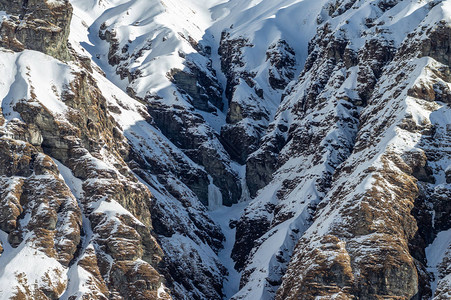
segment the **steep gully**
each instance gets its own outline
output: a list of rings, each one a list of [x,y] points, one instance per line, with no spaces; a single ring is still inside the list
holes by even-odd
[[[235,241],[236,227],[231,225],[236,223],[240,218],[250,199],[250,197],[246,182],[245,163],[235,161],[233,164],[235,170],[240,176],[239,180],[242,188],[242,194],[239,203],[230,207],[224,206],[218,203],[217,194],[213,190],[209,195],[209,215],[220,227],[226,239],[223,244],[223,248],[218,255],[222,263],[227,269],[228,275],[223,287],[224,295],[228,300],[239,291],[240,281],[242,272],[238,272],[235,268],[235,262],[232,258],[232,251],[235,246]],[[198,41],[199,44],[208,45],[211,50],[211,60],[213,69],[216,73],[216,78],[221,85],[224,92],[222,94],[223,107],[222,111],[218,111],[218,117],[212,118],[207,114],[203,114],[206,121],[211,127],[216,129],[219,139],[231,156],[235,158],[242,156],[227,140],[219,136],[220,129],[226,124],[227,113],[229,109],[229,99],[225,96],[228,83],[220,62],[224,59],[219,53],[219,49],[223,31],[223,29],[233,26],[227,22],[227,16],[220,17],[216,15],[217,20],[221,18],[220,25],[214,24],[205,30],[205,35],[206,39]],[[93,58],[97,57],[100,49],[105,49],[105,41],[98,40],[95,25],[90,31],[90,44],[83,44],[84,49],[90,53]],[[94,59],[112,82],[125,91],[123,80],[116,73],[116,69],[108,62]],[[270,102],[277,104],[281,101],[281,94],[276,94],[273,99],[266,99]],[[301,71],[300,67],[304,62],[299,60],[298,72],[292,77],[296,78]],[[206,10],[211,10],[211,7],[205,7]],[[274,115],[275,111],[270,113]]]
[[[222,259],[222,263],[228,268],[229,272],[228,282],[225,284],[224,289],[227,297],[230,297],[238,291],[238,287],[240,274],[234,270],[234,263],[231,259],[231,253],[235,243],[234,239],[235,229],[230,229],[230,223],[234,224],[240,217],[247,204],[246,201],[250,199],[246,196],[242,198],[240,203],[235,205],[230,208],[222,207],[211,207],[210,215],[221,227],[226,237],[224,248],[220,253],[219,257]],[[206,30],[206,36],[208,36],[208,43],[211,49],[213,65],[220,83],[225,91],[227,90],[227,83],[222,69],[220,65],[221,58],[218,54],[219,45],[222,31],[217,30],[217,24]],[[347,152],[345,150],[346,155],[342,156],[330,172],[330,178],[335,177],[335,168],[347,159],[353,150],[359,124],[356,120],[360,120],[360,116],[358,116],[348,124],[355,130],[351,131]],[[276,288],[283,277],[287,262],[285,261],[279,266],[282,271],[276,276],[272,278],[275,283]],[[324,181],[322,193],[326,194],[329,192],[331,179],[329,179],[329,184]],[[224,113],[230,105],[224,91],[223,95]],[[242,184],[243,190],[246,190],[245,174],[241,170]],[[311,207],[310,216],[314,214],[318,202],[313,202]],[[217,197],[217,193],[213,191],[209,192],[209,202],[218,202],[212,201],[211,197]],[[294,247],[294,243],[291,249],[287,249],[284,256],[289,258]],[[277,97],[269,100],[275,103],[280,103],[280,94]],[[310,224],[309,215],[305,219],[307,226],[303,228],[305,232]],[[298,238],[304,233],[296,228],[297,231],[295,235]],[[225,125],[225,113],[221,116],[223,123],[218,125]],[[360,110],[367,103],[361,103],[356,110]],[[215,128],[219,128],[217,123],[209,125]],[[301,72],[299,69],[295,74],[296,79]],[[237,170],[244,169],[244,166],[237,166]],[[383,63],[388,63],[392,58],[391,56]],[[230,153],[232,157],[237,157],[236,153]],[[110,69],[106,70],[108,74],[113,74]],[[303,65],[303,61],[298,61],[298,65]],[[225,141],[225,149],[230,149]],[[334,55],[343,55],[343,53],[334,53]],[[308,57],[304,57],[304,62],[307,58]],[[377,67],[382,69],[382,66]],[[112,80],[117,82],[117,79]],[[428,240],[429,244],[432,241]]]
[[[226,239],[223,245],[224,247],[219,254],[221,261],[226,268],[229,274],[223,288],[226,299],[230,298],[239,291],[240,281],[242,273],[236,270],[236,263],[232,258],[232,251],[236,246],[235,242],[236,224],[243,213],[250,199],[246,181],[245,164],[241,158],[239,162],[235,162],[235,168],[241,179],[242,195],[239,203],[230,207],[219,205],[218,200],[212,198],[217,197],[214,192],[209,193],[209,202],[210,216],[220,227]],[[230,101],[226,94],[228,83],[221,62],[226,57],[221,57],[219,49],[223,36],[223,29],[234,26],[227,23],[227,15],[218,24],[214,24],[205,30],[205,34],[206,40],[197,41],[199,44],[208,45],[211,50],[211,54],[210,58],[218,80],[222,87],[223,110],[219,113],[219,118],[212,119],[205,115],[205,119],[210,126],[217,129],[219,138],[220,128],[227,124],[226,119]],[[103,61],[99,61],[100,65],[112,82],[124,89],[122,81],[115,73],[115,69],[110,64]],[[219,139],[232,158],[238,159],[243,156],[230,143],[227,139],[221,138]],[[105,47],[96,43],[103,43],[93,36],[90,40],[92,44],[84,47],[94,58],[98,52],[98,47],[103,48]],[[267,101],[275,104],[274,109],[270,114],[274,118],[275,111],[277,104],[281,102],[282,94],[265,95]],[[297,61],[297,71],[293,74],[293,78],[297,78],[302,71],[302,67],[307,57],[303,57]],[[291,237],[297,236],[299,238],[308,227],[303,226],[303,231],[294,228]],[[284,257],[290,257],[295,244],[291,242],[291,249],[285,249]],[[283,272],[270,278],[276,283],[281,281]],[[287,260],[278,268],[285,269]],[[327,193],[329,188],[325,188],[322,192]],[[253,245],[253,241],[249,240],[249,245]],[[302,218],[310,219],[309,215]],[[90,32],[95,35],[95,29]],[[252,237],[245,237],[246,239],[253,238]],[[343,156],[343,161],[347,158]],[[215,16],[219,19],[222,17]],[[314,210],[309,213],[313,214]],[[251,247],[247,251],[251,251]]]

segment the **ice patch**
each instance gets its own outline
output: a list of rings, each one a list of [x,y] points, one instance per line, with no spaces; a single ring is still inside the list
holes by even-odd
[[[208,187],[208,209],[212,211],[222,206],[223,201],[222,196],[222,194],[220,190],[217,186],[213,184],[213,178],[210,176],[208,176],[210,183]]]

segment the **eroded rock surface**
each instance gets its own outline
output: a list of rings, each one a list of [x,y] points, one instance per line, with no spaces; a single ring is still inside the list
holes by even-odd
[[[128,1],[55,0],[1,1],[2,21],[0,28],[0,102],[0,299],[440,299],[451,298],[450,202],[451,192],[450,114],[451,94],[449,1],[353,0],[222,2],[201,5],[195,1]],[[207,211],[219,209],[224,215]]]
[[[67,39],[69,35],[71,18],[72,18],[72,7],[68,0],[60,0],[56,1],[50,0],[41,0],[9,1],[5,0],[0,2],[0,10],[5,11],[9,15],[1,22],[0,31],[1,36],[0,45],[14,51],[22,51],[26,49],[34,50],[42,52],[62,60],[69,60],[70,56],[67,44]]]
[[[426,4],[415,8],[425,21],[417,20],[404,43],[395,36],[396,29],[386,25],[384,14],[391,9],[410,6],[406,2],[378,1],[374,8],[352,1],[338,1],[325,5],[318,19],[317,35],[309,44],[309,55],[299,79],[288,89],[275,117],[262,141],[262,146],[247,159],[247,182],[251,195],[256,195],[237,225],[237,232],[247,233],[250,239],[239,236],[234,248],[236,267],[242,268],[241,289],[233,299],[245,299],[249,297],[274,297],[278,299],[312,299],[316,297],[352,299],[373,299],[389,297],[404,299],[432,297],[430,282],[434,278],[429,269],[424,249],[435,239],[435,233],[450,229],[430,213],[437,209],[440,216],[448,210],[448,205],[439,204],[449,193],[444,166],[449,160],[447,126],[442,119],[449,109],[447,99],[448,72],[446,43],[434,43],[448,35],[444,21],[438,19],[428,24],[442,7]],[[372,9],[372,17],[365,19],[368,24],[355,32],[346,25],[358,17],[358,9]],[[272,248],[272,255],[265,263],[261,262],[262,254],[277,241],[280,246]],[[264,224],[265,230],[255,232],[256,224]],[[348,18],[348,22],[340,24],[339,17]],[[257,286],[258,293],[249,289]]]

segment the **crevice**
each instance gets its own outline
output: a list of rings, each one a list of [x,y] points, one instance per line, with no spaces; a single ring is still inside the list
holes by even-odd
[[[81,257],[82,256],[85,249],[85,247],[84,246],[86,237],[86,233],[82,225],[80,229],[80,241],[77,245],[75,253],[74,253],[72,258],[68,265],[69,268],[75,264]]]
[[[20,20],[23,20],[28,11],[28,4],[29,0],[23,0],[22,7],[22,13],[19,17]]]
[[[429,283],[432,279],[430,275],[426,270],[427,262],[425,250],[428,245],[433,242],[435,235],[433,227],[433,212],[431,209],[431,204],[428,200],[428,186],[419,181],[418,185],[420,193],[414,203],[414,207],[411,212],[415,219],[418,227],[418,230],[413,238],[409,242],[409,250],[410,254],[414,259],[418,274],[418,282],[419,280],[418,288],[419,290],[417,295],[419,300],[424,298],[422,297],[430,298],[432,294],[431,288]]]

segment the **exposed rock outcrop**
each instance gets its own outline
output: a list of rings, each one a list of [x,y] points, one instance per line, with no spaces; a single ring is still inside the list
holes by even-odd
[[[241,187],[239,183],[238,175],[231,169],[228,154],[222,149],[221,145],[212,131],[206,126],[201,116],[182,107],[174,106],[168,106],[163,103],[155,102],[149,105],[149,112],[158,128],[178,147],[184,150],[187,156],[197,163],[204,166],[207,171],[213,178],[213,183],[221,189],[222,194],[223,204],[229,206],[237,202],[241,195]],[[202,181],[202,187],[193,189],[203,204],[208,205],[208,181]],[[213,149],[212,144],[218,146]]]
[[[297,83],[290,86],[284,99],[259,148],[247,161],[247,183],[251,194],[255,197],[237,224],[240,232],[248,232],[251,239],[237,237],[234,253],[241,253],[235,259],[239,268],[245,260],[240,292],[234,298],[259,297],[275,297],[279,299],[311,299],[325,297],[375,299],[379,297],[398,297],[406,299],[431,296],[430,282],[432,277],[428,272],[424,250],[433,240],[434,222],[425,207],[433,204],[420,204],[419,197],[441,203],[441,195],[447,195],[448,188],[436,179],[447,177],[432,157],[439,156],[441,161],[448,161],[445,128],[435,116],[420,118],[414,117],[420,114],[427,116],[440,108],[447,100],[447,67],[434,61],[428,64],[423,56],[436,54],[440,62],[446,62],[447,44],[434,50],[429,39],[420,33],[426,32],[436,40],[442,40],[421,25],[411,25],[412,32],[404,43],[391,34],[393,28],[385,28],[385,22],[378,22],[385,12],[401,2],[378,1],[374,9],[353,1],[336,1],[335,5],[326,5],[318,20],[319,24],[316,36],[309,44],[309,55]],[[351,12],[360,9],[373,9],[372,22],[360,30],[361,41],[346,24],[360,18]],[[264,264],[260,261],[263,249],[273,247],[273,256]],[[257,234],[251,230],[258,223],[268,224],[267,229]],[[431,6],[419,8],[425,18]],[[351,19],[344,23],[337,22],[341,15]],[[386,33],[379,35],[365,34],[366,31]],[[259,285],[258,294],[250,289]],[[281,248],[272,246],[277,239]],[[434,206],[441,212],[448,208]],[[424,25],[442,31],[434,25]],[[447,230],[446,225],[436,231]],[[443,134],[434,134],[437,129]]]
[[[51,0],[37,0],[15,1],[2,0],[0,3],[0,10],[5,11],[9,16],[1,22],[0,31],[1,36],[0,45],[14,51],[22,51],[25,49],[35,50],[45,53],[61,60],[67,61],[71,58],[68,48],[67,41],[69,34],[72,15],[72,5],[66,0],[49,1]]]
[[[4,170],[2,193],[6,193],[1,211],[5,212],[2,229],[7,235],[8,247],[3,254],[5,258],[16,251],[16,258],[30,259],[27,253],[35,248],[49,265],[34,273],[12,261],[4,268],[18,271],[20,276],[3,292],[5,297],[16,290],[17,296],[57,299],[65,292],[68,297],[78,293],[77,282],[64,274],[84,273],[81,284],[89,285],[90,291],[84,295],[93,299],[121,297],[125,299],[156,299],[163,284],[162,276],[155,270],[164,255],[152,234],[150,207],[152,196],[148,188],[138,181],[125,162],[129,148],[119,126],[108,113],[106,102],[92,75],[82,70],[76,71],[47,57],[46,67],[55,70],[62,78],[54,78],[52,71],[38,79],[52,87],[53,95],[49,96],[47,90],[35,85],[37,71],[34,59],[44,59],[44,55],[26,51],[20,54],[2,53],[10,56],[8,68],[16,67],[16,84],[24,83],[23,90],[25,98],[17,99],[18,95],[9,96],[9,103],[4,100],[2,107],[9,110],[2,133],[3,150],[1,158],[5,163],[17,161],[16,165]],[[47,284],[43,281],[34,281],[41,276],[49,278]],[[109,164],[102,162],[108,158]]]
[[[449,67],[424,57],[432,52],[422,53],[420,45],[425,42],[422,28],[417,30],[400,47],[393,59],[380,73],[374,72],[377,83],[368,102],[360,115],[360,128],[352,154],[333,176],[332,190],[328,193],[322,209],[317,211],[314,222],[297,245],[276,299],[312,299],[316,296],[331,297],[375,299],[379,297],[396,297],[404,299],[433,297],[429,283],[433,277],[426,270],[424,248],[432,242],[431,233],[450,228],[447,226],[437,229],[424,206],[424,200],[417,200],[424,197],[440,203],[435,194],[446,195],[450,192],[438,179],[444,171],[436,165],[434,156],[447,160],[449,155],[441,145],[448,139],[440,134],[431,134],[431,128],[440,132],[446,129],[433,118],[426,120],[415,120],[411,115],[424,111],[433,114],[439,107],[439,98],[430,98],[425,91],[432,90],[434,85],[442,85]],[[398,133],[389,141],[384,141],[384,136],[394,125]],[[398,139],[409,140],[416,147],[412,150],[402,143]],[[325,219],[333,215],[341,218],[325,223]],[[375,155],[378,146],[384,152],[378,159]],[[420,78],[406,78],[405,73],[414,74]],[[368,184],[366,188],[359,188],[362,182]],[[439,287],[435,295],[443,292]],[[421,77],[422,71],[429,75]],[[361,178],[353,182],[350,178]],[[394,108],[389,113],[387,107]],[[404,61],[413,61],[407,65]],[[443,206],[436,211],[443,211]]]
[[[241,187],[238,176],[231,167],[229,154],[225,151],[216,134],[196,110],[217,115],[217,110],[221,111],[224,106],[222,99],[222,88],[217,79],[213,69],[208,46],[203,46],[195,41],[192,37],[179,33],[177,37],[171,36],[174,42],[187,44],[196,52],[192,54],[186,54],[179,49],[178,55],[183,64],[184,69],[174,68],[165,73],[166,79],[174,84],[174,90],[168,98],[164,98],[158,95],[140,91],[134,86],[147,80],[140,68],[131,70],[130,66],[143,56],[149,55],[154,46],[155,39],[134,47],[129,43],[125,45],[123,41],[119,41],[117,37],[116,28],[102,23],[99,29],[99,37],[109,43],[108,63],[116,67],[116,72],[123,78],[129,78],[129,84],[127,91],[132,97],[147,103],[149,113],[157,126],[169,140],[184,151],[192,160],[203,166],[213,178],[213,183],[221,189],[223,202],[227,206],[237,203],[241,196]],[[203,186],[194,187],[194,191],[204,204],[208,206],[207,191],[204,178],[200,181]]]
[[[0,230],[7,234],[7,239],[2,239],[3,253],[0,257],[4,264],[17,264],[17,273],[8,274],[16,283],[13,287],[18,297],[33,297],[45,299],[58,299],[59,295],[66,289],[67,280],[63,275],[65,268],[69,265],[77,250],[81,237],[81,212],[76,200],[61,178],[57,167],[51,158],[41,153],[33,146],[25,142],[1,137],[0,142],[0,159],[2,167],[0,171],[0,213]],[[34,269],[22,264],[21,259],[28,260],[39,257],[47,263],[41,267]],[[11,251],[16,251],[20,253],[14,257],[12,261],[6,261],[3,255],[10,255]],[[35,252],[34,256],[28,256],[25,251],[20,251],[23,247]],[[46,281],[35,282],[30,279],[41,276],[47,278]],[[1,296],[7,298],[9,294],[2,288]]]
[[[68,0],[1,1],[0,46],[0,117],[0,299],[12,299],[285,299],[447,299],[451,297],[451,186],[451,112],[451,69],[449,1],[349,0],[222,2],[209,7],[197,1],[72,1],[75,15]]]

